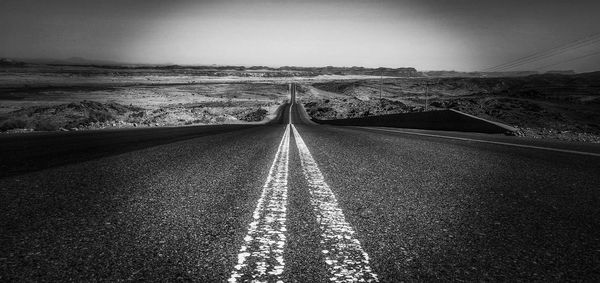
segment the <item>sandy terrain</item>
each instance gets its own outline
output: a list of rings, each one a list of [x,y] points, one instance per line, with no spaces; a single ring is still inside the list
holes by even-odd
[[[93,87],[151,85],[168,85],[206,83],[285,83],[302,81],[309,82],[320,82],[334,80],[360,79],[379,78],[379,76],[374,76],[369,73],[332,73],[322,72],[311,69],[296,71],[283,70],[279,71],[268,69],[247,70],[227,69],[213,69],[202,67],[159,67],[153,68],[149,67],[141,68],[110,66],[103,67],[85,66],[65,66],[27,65],[20,67],[4,67],[0,65],[0,87],[5,88],[14,88],[44,86]],[[386,78],[392,78],[395,73],[390,73]]]
[[[361,79],[373,78],[364,74],[351,74],[345,75],[320,72],[313,69],[285,70],[233,67],[191,67],[171,66],[153,67],[87,66],[12,64],[0,68],[0,132],[26,132],[36,130],[75,130],[114,127],[170,126],[206,124],[260,122],[272,117],[280,104],[288,98],[287,84],[294,81],[315,82],[324,82],[332,80]]]
[[[600,142],[600,73],[569,75],[553,74],[498,78],[460,77],[385,77],[372,76],[377,70],[310,68],[289,70],[229,67],[202,68],[170,67],[109,67],[27,65],[0,68],[0,130],[5,132],[40,130],[74,130],[113,127],[168,126],[203,124],[259,122],[269,118],[288,97],[288,82],[300,83],[298,95],[311,116],[321,119],[330,119],[413,112],[450,108],[517,127],[521,136]],[[389,76],[400,73],[390,71]]]
[[[207,77],[205,81],[195,81],[188,76],[174,73],[151,70],[108,73],[106,69],[71,67],[37,67],[35,68],[1,69],[0,76],[0,130],[4,132],[19,132],[57,130],[77,130],[113,127],[166,126],[231,123],[252,123],[265,121],[272,117],[280,104],[287,100],[288,86],[283,80],[277,81],[260,80],[248,81],[243,77]]]
[[[406,78],[384,79],[381,91],[382,99],[380,100],[380,80],[359,80],[322,82],[304,85],[299,96],[303,101],[310,116],[321,119],[334,119],[384,114],[401,113],[424,111],[427,102],[427,110],[446,109],[455,109],[487,119],[511,125],[519,129],[518,135],[540,138],[552,138],[575,141],[600,142],[600,72],[575,75],[539,75],[510,78]]]

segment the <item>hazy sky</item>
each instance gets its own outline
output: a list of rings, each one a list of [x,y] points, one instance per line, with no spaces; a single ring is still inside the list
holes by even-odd
[[[421,70],[479,70],[562,45],[600,33],[600,1],[505,0],[501,1],[465,0],[429,1],[425,0],[369,1],[334,0],[300,1],[269,1],[125,0],[0,0],[0,57],[55,58],[81,57],[139,63],[167,63],[186,64],[335,66],[398,67],[411,66]],[[600,51],[600,42],[573,49],[539,63],[522,66],[518,69],[534,69],[548,65],[547,69],[574,69],[578,71],[600,70],[600,54],[576,59]]]

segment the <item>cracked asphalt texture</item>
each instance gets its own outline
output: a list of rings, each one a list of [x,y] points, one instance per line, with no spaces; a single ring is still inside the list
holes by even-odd
[[[116,132],[94,141],[92,132],[82,143],[70,136],[57,134],[29,141],[27,150],[38,154],[19,151],[20,138],[1,138],[2,168],[14,168],[0,178],[0,281],[176,281],[223,282],[229,277],[288,119],[286,106],[274,123],[269,125],[228,128],[212,131],[207,128],[176,128],[164,135],[145,134],[137,142],[128,131]],[[600,281],[600,158],[596,157],[387,132],[360,128],[312,125],[296,103],[291,118],[336,196],[347,220],[358,231],[356,236],[371,259],[371,267],[383,282],[415,281]],[[293,136],[290,142],[289,187],[285,282],[316,282],[329,280],[319,244],[320,232],[314,217]],[[426,131],[430,133],[566,148],[598,150],[597,146],[546,142],[491,135]],[[167,140],[178,135],[179,131],[190,131],[176,140]],[[67,151],[70,157],[62,162],[59,153]],[[10,165],[21,158],[18,164],[45,164],[40,166]],[[69,148],[60,144],[80,144]],[[101,148],[99,156],[94,149]]]

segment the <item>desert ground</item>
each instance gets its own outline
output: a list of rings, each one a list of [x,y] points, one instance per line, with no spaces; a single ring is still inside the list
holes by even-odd
[[[271,119],[279,106],[288,99],[288,83],[294,81],[310,81],[314,82],[345,79],[364,79],[372,76],[350,74],[322,73],[302,69],[298,70],[282,71],[257,67],[249,69],[234,67],[189,67],[173,66],[151,67],[97,66],[28,64],[2,61],[6,63],[0,66],[0,131],[6,133],[59,130],[64,131],[111,128],[250,123],[260,123]]]
[[[75,66],[69,67],[47,66],[4,69],[0,74],[0,128],[5,131],[77,130],[122,127],[174,126],[231,123],[260,122],[272,115],[285,98],[288,91],[286,82],[268,82],[233,76],[212,77],[173,71],[166,71],[157,69],[127,70]]]
[[[507,124],[518,128],[517,135],[538,138],[548,138],[587,142],[600,142],[600,72],[574,75],[551,74],[533,75],[521,77],[473,78],[457,77],[435,78],[404,78],[334,81],[304,84],[299,95],[309,115],[318,119],[336,119],[388,114],[427,111],[445,109],[454,109],[486,119]]]
[[[432,77],[438,73],[417,72],[413,69],[385,69],[379,70],[356,68],[304,68],[276,69],[264,67],[243,68],[239,67],[198,68],[177,66],[142,67],[13,64],[0,67],[0,131],[7,133],[41,131],[67,131],[110,128],[200,125],[214,124],[259,123],[268,121],[288,98],[288,84],[293,81],[299,85],[298,97],[313,119],[332,119],[447,109],[454,109],[483,118],[507,124],[518,128],[517,135],[522,136],[589,142],[600,142],[600,73],[572,74],[541,74],[516,77],[479,77],[457,73],[455,77]]]

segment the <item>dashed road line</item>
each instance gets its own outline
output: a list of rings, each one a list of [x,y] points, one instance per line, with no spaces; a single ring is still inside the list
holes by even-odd
[[[286,232],[288,177],[289,149],[290,137],[290,125],[288,124],[278,148],[276,155],[271,167],[260,198],[253,214],[253,221],[249,224],[249,228],[243,244],[238,255],[238,261],[228,281],[233,282],[279,282],[285,266],[283,255],[286,241],[285,231]]]
[[[591,156],[600,157],[600,154],[596,153],[571,150],[530,145],[512,143],[492,141],[486,140],[467,138],[450,136],[433,134],[429,134],[412,132],[392,129],[388,129],[373,127],[357,127],[360,128],[390,132],[422,136],[441,138],[468,141],[484,143],[501,145],[517,147],[534,149],[552,151],[566,153],[577,154]]]
[[[339,207],[338,203],[335,196],[325,181],[323,176],[318,166],[300,135],[292,123],[292,128],[297,147],[299,151],[302,169],[305,176],[309,184],[309,190],[311,198],[310,202],[317,215],[317,221],[321,230],[321,240],[322,252],[326,262],[328,271],[331,274],[330,281],[335,282],[378,282],[378,277],[372,270],[370,266],[368,254],[363,250],[359,240],[354,237],[355,231],[345,219],[343,212]]]

